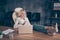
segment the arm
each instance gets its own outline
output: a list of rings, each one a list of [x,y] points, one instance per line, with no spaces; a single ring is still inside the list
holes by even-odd
[[[23,26],[22,23],[21,19],[19,18],[17,18],[16,22],[15,20],[14,28],[19,28],[17,27]]]
[[[18,20],[16,20],[14,26],[15,33],[18,34],[18,25],[17,27],[18,23]]]
[[[15,21],[14,28],[17,28],[18,26],[17,27],[18,23],[18,19]]]

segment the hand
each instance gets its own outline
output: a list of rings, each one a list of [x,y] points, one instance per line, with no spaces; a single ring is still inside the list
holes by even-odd
[[[18,34],[18,28],[14,28],[16,34]]]

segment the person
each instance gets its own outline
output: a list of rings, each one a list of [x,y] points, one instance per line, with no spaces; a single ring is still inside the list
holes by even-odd
[[[15,8],[13,15],[14,18],[13,19],[15,24],[14,25],[14,30],[18,32],[17,29],[18,31],[18,27],[23,27],[23,25],[25,25],[28,21],[29,25],[31,25],[26,15],[26,11],[22,8]]]
[[[51,36],[56,35],[55,28],[52,26],[47,26],[49,27],[45,27],[49,36],[50,34]]]

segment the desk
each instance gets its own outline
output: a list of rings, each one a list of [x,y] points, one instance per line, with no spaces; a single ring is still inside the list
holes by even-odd
[[[2,26],[0,26],[0,29],[3,33],[4,34],[2,39],[0,40],[10,40],[12,38],[13,39],[12,35],[13,37],[13,31],[11,32],[8,31],[12,29],[13,28]],[[6,33],[7,33],[7,34],[6,35]]]

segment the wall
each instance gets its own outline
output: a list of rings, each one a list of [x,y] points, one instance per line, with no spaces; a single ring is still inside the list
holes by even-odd
[[[33,12],[31,13],[36,12],[40,13],[41,17],[39,18],[41,19],[40,24],[42,25],[46,23],[49,23],[49,20],[46,19],[45,21],[45,16],[46,18],[48,14],[49,17],[50,13],[49,15],[50,12],[48,8],[49,2],[51,1],[45,0],[7,0],[7,4],[5,5],[6,7],[5,8],[5,12],[12,11],[17,7],[21,7],[25,9],[26,9],[27,12]]]
[[[7,8],[9,9],[6,9],[10,11],[13,10],[17,7],[22,7],[28,11],[33,13],[34,12],[39,12],[41,15],[41,19],[40,23],[41,25],[44,24],[45,20],[46,19],[44,19],[46,15],[49,15],[48,8],[48,0],[8,0],[8,3]]]

